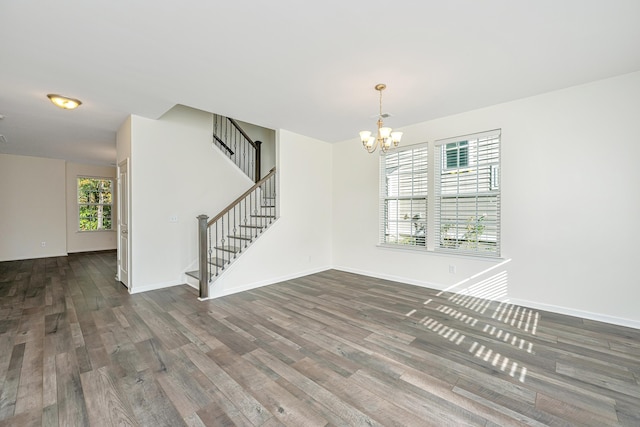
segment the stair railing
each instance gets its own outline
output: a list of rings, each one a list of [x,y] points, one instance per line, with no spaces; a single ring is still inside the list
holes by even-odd
[[[208,298],[209,282],[218,275],[270,225],[276,220],[276,171],[275,166],[269,173],[218,214],[210,220],[204,214],[198,216],[199,265],[198,276],[200,284],[200,298]]]
[[[260,178],[261,173],[260,166],[261,158],[260,153],[261,142],[252,140],[234,119],[216,114],[213,114],[213,143],[221,149],[223,153],[233,161],[253,182],[257,182]]]

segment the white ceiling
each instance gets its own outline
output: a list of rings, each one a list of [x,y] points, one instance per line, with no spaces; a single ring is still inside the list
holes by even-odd
[[[384,123],[397,127],[640,70],[640,0],[324,0],[316,3],[297,0],[250,1],[246,0],[119,0],[103,1],[0,0],[0,116],[0,132],[7,140],[0,140],[0,153],[58,158],[87,163],[110,164],[115,162],[115,132],[130,113],[156,119],[177,103],[214,112],[269,128],[281,128],[329,142],[341,141],[355,137],[360,129],[374,129],[379,95],[373,88],[377,82],[387,83],[382,110],[393,115]],[[46,93],[57,93],[81,99],[84,105],[72,112],[58,109],[46,99]]]

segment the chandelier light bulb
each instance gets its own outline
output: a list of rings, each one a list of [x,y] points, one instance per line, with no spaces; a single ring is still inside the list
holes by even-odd
[[[383,125],[382,104],[382,91],[387,88],[385,84],[377,84],[374,88],[380,93],[379,110],[379,116],[377,122],[377,132],[374,138],[371,131],[361,131],[359,134],[364,147],[369,153],[373,153],[377,149],[378,145],[383,153],[392,148],[396,148],[401,140],[402,132],[394,131],[390,127],[386,127]]]

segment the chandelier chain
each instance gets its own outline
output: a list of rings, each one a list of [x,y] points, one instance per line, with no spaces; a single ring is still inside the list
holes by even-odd
[[[360,136],[363,146],[369,153],[373,153],[379,146],[383,153],[392,148],[396,148],[401,140],[402,132],[393,132],[391,128],[387,127],[383,127],[382,98],[382,91],[387,88],[385,84],[380,83],[373,88],[379,92],[379,114],[377,122],[377,131],[375,136],[372,136],[372,132],[368,131],[361,131]]]

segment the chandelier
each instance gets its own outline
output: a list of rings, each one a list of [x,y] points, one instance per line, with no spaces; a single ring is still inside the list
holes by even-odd
[[[379,145],[382,152],[386,152],[391,148],[396,148],[401,140],[402,132],[396,131],[395,132],[389,127],[384,127],[383,124],[382,101],[382,91],[387,88],[385,84],[377,84],[374,89],[380,92],[379,113],[377,123],[377,135],[374,137],[370,131],[363,131],[359,132],[360,138],[364,147],[369,153],[373,153]]]

